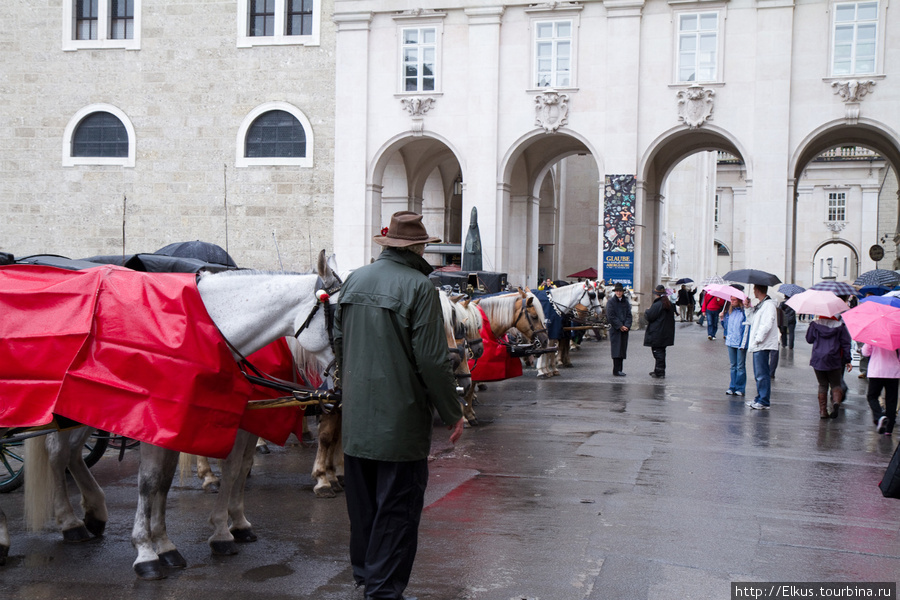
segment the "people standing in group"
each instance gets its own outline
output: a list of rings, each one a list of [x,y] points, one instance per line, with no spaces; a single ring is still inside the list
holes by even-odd
[[[655,378],[665,378],[666,368],[666,347],[674,345],[675,329],[675,308],[669,299],[665,287],[661,285],[657,285],[654,291],[655,298],[649,309],[646,310],[644,314],[648,324],[645,331],[644,346],[650,347],[655,361],[655,369],[648,374]]]
[[[896,421],[898,405],[898,383],[900,383],[900,351],[886,349],[863,343],[861,354],[869,358],[867,377],[868,381],[867,398],[877,431],[886,435],[891,435]],[[885,406],[882,410],[879,400],[882,390],[885,392]]]
[[[725,301],[723,299],[708,293],[705,296],[702,307],[702,312],[706,315],[708,338],[710,340],[715,340],[718,328],[719,318],[721,312],[724,306]]]
[[[836,417],[844,396],[842,385],[842,376],[844,368],[851,371],[851,337],[846,325],[837,317],[819,316],[807,326],[806,341],[812,345],[810,364],[813,368],[818,382],[818,401],[820,418]],[[832,411],[828,412],[828,392],[830,386],[831,392]]]
[[[779,326],[781,337],[781,344],[782,348],[794,349],[795,334],[795,330],[797,322],[797,315],[795,310],[787,304],[787,300],[789,300],[791,296],[785,296],[785,299],[779,306],[782,316],[782,322]]]
[[[690,305],[692,298],[686,284],[683,284],[678,292],[676,304],[678,306],[680,317],[680,322],[685,322],[690,320],[688,316],[689,315]]]
[[[614,376],[625,376],[623,369],[623,362],[627,357],[628,338],[633,319],[631,305],[625,294],[625,290],[621,283],[616,283],[614,289],[614,295],[608,299],[606,307],[606,314],[609,325],[609,337]]]
[[[753,400],[747,401],[746,405],[755,410],[769,410],[771,402],[771,387],[770,360],[772,352],[777,351],[779,343],[779,331],[777,327],[777,308],[775,302],[768,296],[768,286],[753,284],[753,295],[759,302],[751,308],[749,300],[745,301],[745,311],[750,322],[748,346],[748,353],[752,354],[752,361],[757,392],[756,396]]]
[[[334,343],[340,384],[343,391],[343,436],[346,502],[350,525],[350,554],[352,574],[358,586],[365,586],[366,599],[401,599],[408,584],[417,549],[418,532],[428,477],[428,465],[435,410],[451,431],[450,440],[454,444],[462,434],[464,422],[448,353],[438,292],[427,276],[433,269],[422,257],[426,243],[441,241],[428,235],[419,214],[403,211],[394,214],[387,232],[373,240],[385,248],[376,261],[352,272],[343,284],[334,320]]]
[[[722,320],[723,330],[730,363],[730,380],[729,387],[726,391],[726,395],[744,396],[746,388],[746,362],[747,346],[749,335],[749,324],[746,319],[742,299],[733,296],[724,309]]]

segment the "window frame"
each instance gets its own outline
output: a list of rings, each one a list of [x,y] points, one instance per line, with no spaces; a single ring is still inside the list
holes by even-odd
[[[397,54],[396,63],[396,97],[428,95],[426,96],[437,96],[442,95],[442,79],[443,75],[442,60],[443,48],[442,44],[443,38],[443,28],[445,13],[437,12],[430,14],[426,17],[420,16],[399,15],[394,18],[396,27],[396,50]],[[404,55],[404,30],[412,29],[435,28],[434,85],[434,89],[429,91],[424,90],[408,91],[405,88]]]
[[[828,32],[829,45],[827,54],[828,60],[826,67],[827,79],[837,80],[861,77],[874,77],[883,76],[884,70],[884,58],[885,46],[884,42],[887,2],[883,0],[832,0],[829,5]],[[859,5],[873,2],[877,5],[875,22],[876,26],[874,65],[873,71],[868,73],[858,73],[854,71],[847,74],[836,74],[834,70],[834,62],[837,22],[837,7],[841,5]],[[852,47],[855,53],[856,44]],[[854,28],[854,40],[856,30]],[[853,70],[856,64],[852,64]]]
[[[439,32],[437,26],[433,24],[406,24],[400,28],[400,66],[399,76],[400,94],[432,94],[438,92],[438,64],[439,42]],[[415,45],[419,54],[417,62],[417,89],[413,90],[406,89],[406,69],[405,50],[412,45],[405,44],[406,32],[412,30],[417,30],[420,36],[424,30],[434,30],[434,43],[429,45],[419,41]],[[422,72],[422,60],[421,51],[428,46],[433,46],[434,58],[432,68],[433,89],[427,90],[418,88],[423,81],[424,76]]]
[[[580,24],[581,12],[584,5],[571,3],[567,5],[559,5],[549,10],[545,4],[526,8],[525,11],[529,16],[530,61],[527,78],[526,91],[539,94],[549,89],[571,92],[578,91],[578,67]],[[570,64],[570,80],[568,86],[552,87],[537,87],[536,24],[541,22],[571,20],[572,26]]]
[[[848,190],[844,189],[830,189],[826,191],[825,203],[826,223],[841,223],[847,221],[847,210]],[[832,195],[837,196],[834,200],[840,202],[834,206],[835,216],[841,214],[843,218],[831,218],[832,208]]]
[[[133,35],[132,39],[110,39],[111,28],[114,17],[111,13],[111,0],[98,0],[98,30],[97,39],[85,40],[76,39],[76,22],[75,5],[78,0],[63,0],[62,47],[63,51],[75,51],[83,49],[113,49],[140,50],[141,44],[141,28],[142,0],[134,0]]]
[[[725,7],[717,5],[707,6],[696,5],[689,8],[685,7],[673,11],[672,15],[673,31],[672,80],[674,85],[685,86],[719,84],[724,83],[725,24],[727,17]],[[681,37],[681,25],[682,17],[688,15],[701,15],[715,13],[717,18],[716,39],[716,68],[715,78],[710,80],[697,78],[693,81],[684,81],[680,79],[681,65],[680,45]],[[695,65],[699,74],[699,65]]]
[[[574,15],[553,15],[553,16],[533,18],[531,22],[531,77],[530,88],[535,90],[560,89],[567,90],[575,87],[576,41],[576,34],[577,30],[576,19]],[[568,22],[571,32],[568,39],[570,49],[568,74],[569,80],[568,85],[558,85],[540,86],[538,79],[538,27],[543,24],[552,24],[554,35],[550,38],[552,46],[551,55],[551,77],[556,79],[559,73],[556,69],[558,43],[564,39],[556,36],[556,30],[558,23]]]
[[[133,168],[135,164],[136,148],[136,140],[134,126],[126,114],[118,108],[109,104],[94,104],[84,107],[75,113],[70,119],[64,131],[62,149],[62,165],[67,168],[81,165],[104,166],[119,166]],[[107,112],[118,118],[125,128],[128,138],[128,154],[124,157],[77,157],[72,155],[74,134],[81,122],[89,115],[97,112]]]
[[[314,165],[314,133],[309,120],[303,112],[295,106],[286,102],[267,102],[256,107],[245,116],[238,129],[236,141],[236,156],[235,167],[244,168],[258,166],[291,166],[311,169]],[[250,127],[261,114],[276,110],[284,111],[297,118],[304,130],[306,138],[306,157],[245,157],[246,140]]]
[[[250,26],[250,0],[237,0],[237,30],[236,45],[240,48],[248,48],[256,46],[320,46],[322,8],[322,0],[313,0],[311,33],[307,35],[286,35],[288,0],[275,0],[275,9],[274,36],[249,36]]]

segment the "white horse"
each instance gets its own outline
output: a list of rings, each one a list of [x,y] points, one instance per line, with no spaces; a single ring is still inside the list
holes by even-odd
[[[559,364],[571,366],[568,354],[569,344],[563,328],[567,319],[586,317],[592,314],[598,316],[602,313],[601,297],[603,293],[600,287],[593,281],[587,281],[545,290],[550,306],[551,313],[546,315],[556,327],[547,326],[551,337],[551,345],[555,342],[558,348],[557,352],[543,354],[538,358],[537,369],[539,378],[548,378],[559,374]]]
[[[328,314],[337,301],[336,294],[321,302],[316,291],[334,286],[338,281],[327,263],[322,252],[319,257],[317,274],[294,274],[239,271],[201,274],[197,287],[206,310],[232,348],[237,361],[281,337],[294,336],[301,347],[315,356],[323,371],[333,360]],[[28,456],[37,454],[26,450],[26,496],[33,504],[28,520],[32,530],[42,527],[51,508],[39,509],[52,500],[52,510],[64,531],[78,530],[77,536],[101,535],[107,519],[105,500],[83,461],[71,434],[61,432],[29,445],[50,447],[57,483],[51,482],[53,492],[34,487],[30,493],[27,486],[48,482],[48,478],[33,476],[40,468]],[[132,536],[137,555],[133,568],[141,579],[157,579],[165,576],[163,567],[183,568],[187,563],[167,535],[165,523],[166,498],[177,467],[178,452],[143,443],[140,447],[141,458],[138,479],[139,496]],[[243,497],[244,483],[252,463],[256,436],[239,430],[232,450],[223,465],[221,486],[210,521],[214,529],[209,544],[214,554],[233,554],[237,552],[235,543],[255,541],[256,536],[244,514]],[[85,521],[76,518],[65,493],[64,466],[69,467],[82,492]],[[9,546],[4,519],[0,518],[0,545]]]

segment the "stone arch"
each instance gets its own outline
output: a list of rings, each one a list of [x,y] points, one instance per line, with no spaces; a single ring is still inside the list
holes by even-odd
[[[590,210],[590,220],[599,220],[602,204],[603,159],[592,143],[578,132],[563,128],[552,134],[538,128],[527,132],[511,143],[498,166],[499,175],[498,204],[500,245],[508,253],[497,262],[507,265],[510,281],[521,281],[528,285],[537,285],[539,269],[556,278],[565,277],[566,261],[589,252],[592,258],[581,258],[589,264],[571,268],[578,271],[594,262],[599,266],[600,256],[597,241],[597,227],[593,228],[591,242],[586,235],[570,236],[565,213],[566,209]],[[566,173],[574,174],[576,170],[579,175],[585,171],[593,173],[591,185],[600,189],[589,196],[569,200],[565,191]],[[549,193],[555,194],[552,201],[545,196]],[[573,157],[589,157],[584,159],[564,160]],[[521,239],[513,239],[513,235],[522,235]]]
[[[657,259],[661,254],[660,242],[662,189],[670,173],[684,159],[699,152],[708,151],[723,151],[736,157],[742,162],[745,175],[744,180],[748,189],[752,186],[753,167],[751,158],[740,140],[728,131],[707,122],[701,128],[691,129],[683,126],[675,127],[661,133],[647,148],[638,165],[635,202],[637,219],[635,269],[635,287],[644,302],[650,297],[649,292],[660,277],[660,266]],[[702,245],[708,248],[712,246],[714,236],[711,230]]]
[[[459,243],[464,219],[461,213],[462,195],[455,192],[456,182],[464,180],[465,162],[457,148],[447,138],[427,131],[417,135],[407,132],[399,134],[388,140],[376,151],[367,171],[367,200],[366,229],[375,233],[388,221],[390,214],[399,210],[414,210],[423,214],[426,228],[445,242]],[[376,255],[379,250],[372,242],[367,249],[366,260]]]
[[[791,201],[791,241],[797,237],[799,189],[797,184],[808,164],[824,152],[842,146],[859,146],[871,149],[882,156],[891,165],[895,174],[900,172],[900,135],[882,122],[860,117],[855,123],[849,123],[845,120],[834,120],[821,125],[807,135],[798,145],[791,156],[789,168],[792,179]],[[820,251],[823,246],[833,242],[842,243],[850,247],[857,261],[857,271],[862,268],[861,261],[862,253],[848,241],[836,238],[825,241],[817,247],[813,257]],[[788,277],[794,281],[798,269],[797,244],[791,243],[792,252]]]
[[[854,280],[859,274],[860,268],[860,251],[858,247],[848,240],[841,238],[830,238],[818,244],[809,259],[809,266],[811,267],[813,275],[813,281],[818,281],[822,279],[821,274],[817,275],[816,266],[816,258],[822,250],[829,246],[834,245],[843,246],[849,249],[850,258],[853,260],[852,268],[846,276],[835,277],[840,280],[849,279]]]

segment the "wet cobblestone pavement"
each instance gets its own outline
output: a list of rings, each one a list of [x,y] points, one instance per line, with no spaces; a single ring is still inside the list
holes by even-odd
[[[632,332],[624,378],[613,377],[608,343],[586,340],[559,377],[538,381],[534,370],[481,391],[476,409],[483,426],[467,429],[456,448],[449,445],[445,428],[436,428],[418,557],[408,593],[429,600],[729,599],[731,581],[897,581],[900,576],[900,501],[884,498],[877,487],[898,439],[875,433],[857,370],[845,375],[850,391],[839,418],[820,421],[803,324],[798,326],[796,349],[782,352],[773,387],[771,411],[751,411],[741,398],[727,396],[728,358],[722,340],[707,340],[705,327],[678,322],[675,347],[669,349],[667,378],[651,379],[652,358],[640,331]],[[0,496],[11,523],[12,547],[7,567],[0,567],[0,598],[14,600],[205,600],[214,598],[324,600],[363,600],[352,582],[347,556],[348,526],[343,499],[315,499],[309,474],[315,449],[294,444],[257,457],[247,490],[247,515],[260,539],[232,557],[211,557],[206,542],[213,497],[200,491],[197,480],[176,481],[168,507],[169,532],[190,566],[156,583],[135,580],[130,534],[135,505],[136,451],[128,451],[121,463],[111,450],[92,470],[107,494],[111,517],[104,539],[67,546],[56,532],[33,534],[23,531],[21,491]],[[749,364],[748,398],[753,396],[752,368]]]

